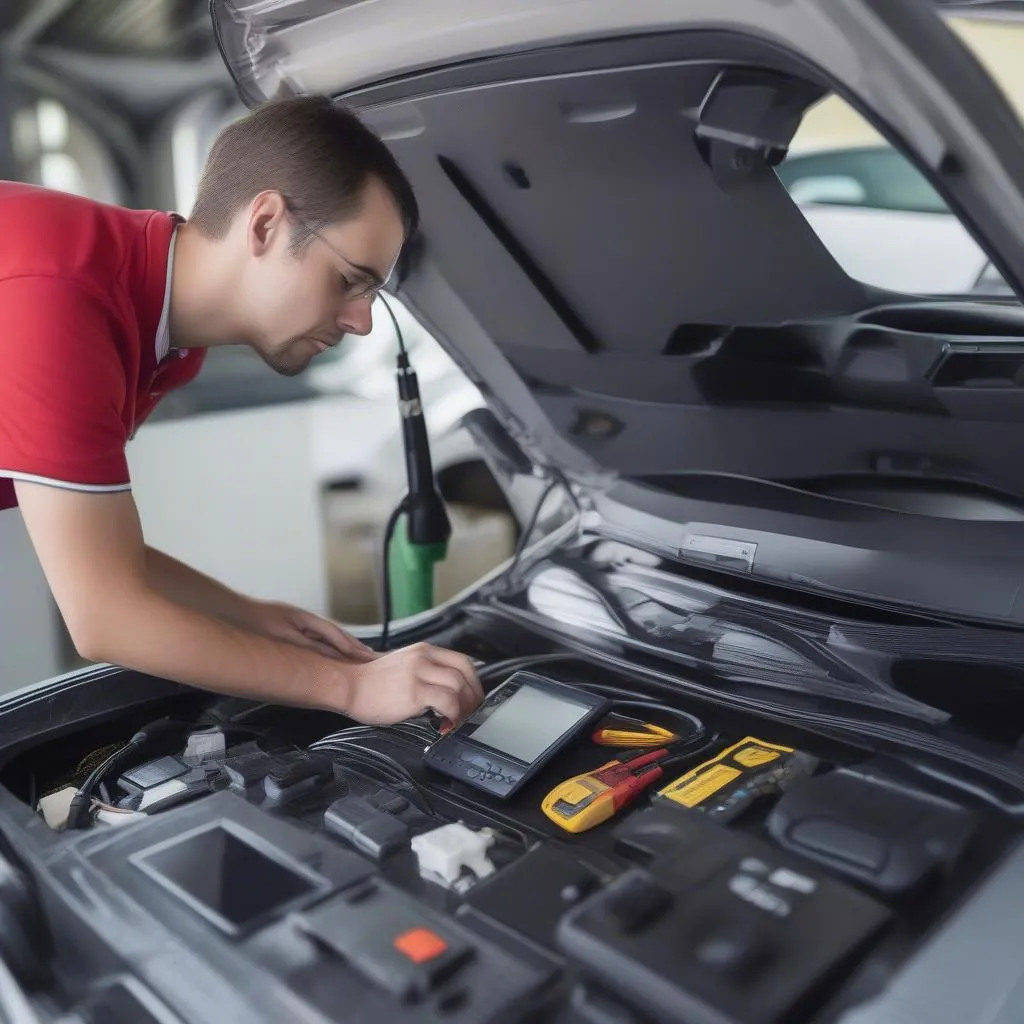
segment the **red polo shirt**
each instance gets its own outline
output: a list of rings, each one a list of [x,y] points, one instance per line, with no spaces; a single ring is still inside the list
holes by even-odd
[[[169,257],[177,216],[161,212],[128,210],[24,184],[0,182],[0,509],[16,506],[13,479],[36,481],[81,491],[108,492],[131,489],[124,446],[165,393],[194,379],[202,364],[205,350],[167,351],[166,308],[169,297]]]

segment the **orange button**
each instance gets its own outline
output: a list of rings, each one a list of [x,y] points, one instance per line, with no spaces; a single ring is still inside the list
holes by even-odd
[[[440,936],[426,928],[415,928],[395,937],[394,946],[414,963],[419,964],[424,963],[436,958],[445,952],[447,948],[447,944]]]

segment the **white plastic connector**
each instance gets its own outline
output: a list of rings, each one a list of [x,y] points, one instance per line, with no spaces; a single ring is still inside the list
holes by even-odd
[[[414,837],[411,841],[411,846],[417,857],[421,876],[450,888],[458,887],[464,869],[468,869],[480,880],[496,871],[486,852],[496,839],[493,829],[486,828],[475,831],[460,823],[452,823]]]
[[[77,791],[74,786],[69,786],[38,799],[37,810],[42,816],[47,826],[56,831],[61,831],[66,827],[70,811],[71,802]]]
[[[96,810],[95,819],[97,823],[113,827],[121,827],[149,818],[146,814],[134,811],[114,810],[100,808]]]
[[[169,797],[185,792],[188,787],[182,779],[173,779],[146,790],[137,810],[145,811],[150,807]]]
[[[182,758],[187,764],[196,765],[209,760],[223,760],[226,756],[226,738],[223,732],[217,727],[207,730],[197,731],[189,735],[184,753]]]

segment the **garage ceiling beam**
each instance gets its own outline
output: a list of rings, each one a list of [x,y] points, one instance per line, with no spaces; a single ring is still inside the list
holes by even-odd
[[[75,0],[34,0],[24,17],[9,31],[0,40],[8,55],[18,54],[32,45],[46,30],[69,10]]]
[[[231,80],[218,53],[212,52],[201,59],[155,59],[138,56],[107,56],[66,50],[56,46],[37,46],[32,50],[34,66],[47,68],[51,73],[70,82],[86,86],[92,95],[104,98],[111,107],[143,120],[161,116],[178,103],[204,89],[230,89]]]

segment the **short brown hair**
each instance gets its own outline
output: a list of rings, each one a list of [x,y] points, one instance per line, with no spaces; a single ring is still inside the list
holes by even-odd
[[[419,211],[412,187],[385,143],[351,111],[322,96],[271,99],[221,131],[211,149],[200,180],[190,219],[207,237],[223,238],[237,213],[258,194],[267,190],[279,190],[301,220],[306,238],[327,224],[359,214],[367,181],[376,177],[395,198],[408,238],[418,227]]]

